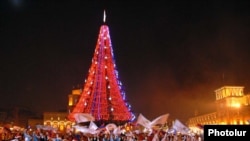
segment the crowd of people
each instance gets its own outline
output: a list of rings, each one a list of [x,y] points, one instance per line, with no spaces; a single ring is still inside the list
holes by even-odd
[[[184,134],[177,131],[178,132],[170,132],[162,130],[154,130],[150,132],[131,131],[123,132],[116,133],[111,130],[112,131],[107,131],[106,127],[105,129],[101,129],[100,132],[99,132],[95,134],[85,133],[81,131],[60,132],[45,130],[37,129],[33,130],[29,129],[25,129],[20,131],[10,132],[3,132],[1,135],[0,141],[203,141],[202,135],[198,134]]]
[[[167,122],[168,114],[165,114],[158,117],[151,121],[149,120],[140,113],[135,123],[126,123],[123,125],[117,125],[114,123],[110,123],[97,126],[95,122],[91,120],[87,120],[89,124],[79,124],[84,120],[78,120],[75,125],[64,131],[60,131],[48,125],[38,125],[33,129],[29,128],[20,130],[11,130],[7,128],[2,132],[0,132],[0,141],[204,141],[202,132],[195,132],[190,129],[177,119],[173,123],[170,127],[164,126]],[[81,116],[86,116],[85,114]],[[86,119],[85,117],[82,119]],[[199,130],[202,131],[202,129]]]

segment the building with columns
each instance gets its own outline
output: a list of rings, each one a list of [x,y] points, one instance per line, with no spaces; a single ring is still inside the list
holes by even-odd
[[[198,127],[196,126],[198,125],[209,125],[213,124],[220,125],[246,125],[250,124],[250,94],[244,94],[244,87],[242,86],[224,86],[220,88],[219,88],[214,91],[215,93],[215,100],[216,108],[214,112],[201,115],[197,115],[188,119],[187,123],[190,128]]]

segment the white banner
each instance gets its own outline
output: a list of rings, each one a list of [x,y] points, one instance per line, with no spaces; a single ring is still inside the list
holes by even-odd
[[[75,113],[74,117],[77,123],[85,122],[94,121],[95,121],[95,119],[91,114],[85,113]]]

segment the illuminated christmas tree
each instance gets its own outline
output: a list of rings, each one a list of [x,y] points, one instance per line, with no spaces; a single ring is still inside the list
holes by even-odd
[[[92,60],[92,63],[89,70],[87,78],[83,86],[82,92],[79,99],[77,103],[73,109],[69,114],[68,118],[72,121],[74,121],[74,115],[77,113],[86,113],[90,114],[94,117],[96,122],[101,123],[124,123],[132,120],[135,117],[131,111],[131,106],[127,102],[125,93],[121,81],[119,80],[118,73],[115,62],[113,52],[110,35],[109,32],[109,28],[106,24],[103,24],[100,29],[96,46]],[[106,16],[104,11],[104,23],[105,23]]]

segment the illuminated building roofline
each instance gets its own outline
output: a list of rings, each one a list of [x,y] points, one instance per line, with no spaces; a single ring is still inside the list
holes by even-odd
[[[215,92],[219,91],[223,89],[230,88],[237,88],[241,89],[239,88],[244,89],[246,87],[242,86],[231,86],[228,85],[224,86],[215,90]]]
[[[216,100],[218,100],[228,97],[233,97],[231,96],[236,97],[243,96],[244,94],[244,87],[242,86],[224,86],[220,88],[216,90],[215,89]]]

